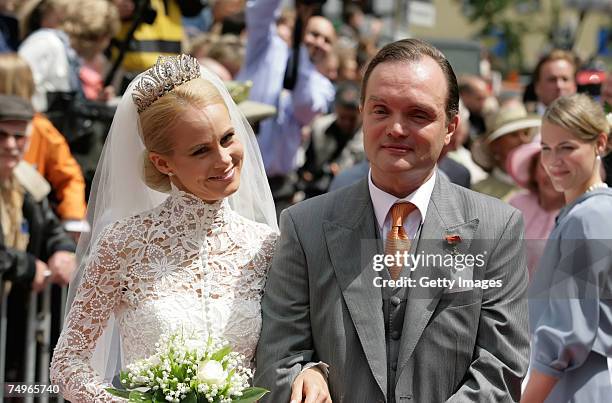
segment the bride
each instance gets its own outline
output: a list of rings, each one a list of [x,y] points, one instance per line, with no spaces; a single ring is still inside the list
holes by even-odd
[[[236,351],[252,360],[261,328],[260,301],[277,236],[274,206],[253,132],[219,79],[203,68],[190,56],[183,55],[176,57],[160,57],[156,65],[133,80],[119,104],[95,178],[88,214],[93,226],[90,239],[82,238],[77,252],[85,261],[70,287],[72,304],[51,363],[51,378],[66,399],[75,402],[107,401],[120,400],[104,390],[123,366],[154,353],[156,343],[162,334],[184,326],[196,329],[204,339],[208,333],[224,337]]]

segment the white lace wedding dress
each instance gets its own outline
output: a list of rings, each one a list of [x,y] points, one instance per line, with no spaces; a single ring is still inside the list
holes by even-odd
[[[108,386],[92,368],[90,362],[97,340],[102,333],[110,315],[114,314],[121,338],[123,365],[151,355],[161,334],[186,325],[201,332],[205,337],[208,320],[214,333],[225,337],[236,351],[245,355],[249,361],[253,358],[261,327],[260,301],[277,236],[269,227],[246,219],[233,212],[226,201],[208,204],[189,194],[174,190],[164,203],[152,210],[120,221],[106,228],[92,251],[84,277],[73,303],[51,363],[51,380],[59,386],[63,395],[72,402],[112,401],[116,399],[103,389]]]

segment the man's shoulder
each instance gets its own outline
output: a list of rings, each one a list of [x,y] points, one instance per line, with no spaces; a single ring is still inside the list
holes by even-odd
[[[610,235],[609,226],[612,225],[612,190],[607,188],[586,193],[582,200],[574,204],[573,207],[566,207],[568,213],[560,214],[558,224],[564,234],[564,238],[571,239],[583,238],[600,239],[610,239]]]
[[[285,213],[291,216],[294,221],[304,219],[311,221],[315,220],[320,221],[327,219],[331,219],[339,209],[347,209],[353,207],[356,195],[364,195],[364,191],[367,192],[367,184],[364,184],[364,180],[361,180],[356,183],[341,188],[300,202],[288,208]]]
[[[449,182],[447,185],[452,194],[443,195],[448,203],[453,203],[459,209],[472,214],[479,218],[485,218],[489,221],[507,221],[511,215],[517,211],[514,207],[499,199]]]
[[[504,225],[517,210],[508,204],[496,198],[454,184],[446,180],[440,189],[440,197],[435,202],[437,209],[455,209],[460,211],[467,217],[475,217],[493,227],[495,222]],[[315,222],[319,223],[328,220],[334,220],[339,211],[358,207],[361,203],[356,200],[370,197],[367,188],[367,179],[362,179],[355,183],[313,198],[305,200],[290,207],[284,212],[297,224],[311,224]]]
[[[507,208],[512,209],[508,204],[500,199],[477,191],[457,185],[453,183],[450,183],[451,187],[463,198],[468,201],[472,203],[487,204],[485,205],[497,206],[503,208]]]

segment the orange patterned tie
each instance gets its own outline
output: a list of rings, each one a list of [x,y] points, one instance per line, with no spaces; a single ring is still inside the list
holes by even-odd
[[[395,203],[390,210],[391,214],[391,228],[387,235],[385,247],[385,254],[395,256],[396,252],[403,254],[404,251],[409,252],[411,245],[411,241],[403,228],[403,224],[408,215],[417,207],[413,204],[408,202]],[[388,267],[389,273],[393,280],[397,280],[403,267],[396,265]]]

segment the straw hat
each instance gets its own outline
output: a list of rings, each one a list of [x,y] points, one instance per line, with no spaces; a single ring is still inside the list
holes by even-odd
[[[277,111],[276,106],[254,101],[248,99],[252,83],[251,81],[242,82],[236,81],[224,81],[225,85],[232,98],[238,107],[245,116],[250,124],[253,125],[263,119],[276,115]]]
[[[259,121],[266,118],[276,115],[276,107],[263,103],[253,101],[249,100],[245,100],[237,104],[238,107],[246,117],[250,124],[254,124]]]
[[[487,117],[485,121],[487,129],[487,133],[472,144],[471,150],[473,160],[485,170],[489,170],[493,168],[494,162],[489,146],[494,141],[504,136],[520,130],[537,128],[541,126],[541,118],[536,115],[529,115],[526,110],[523,104],[519,102],[512,102],[504,105],[495,113]]]
[[[486,142],[490,143],[495,140],[506,135],[520,130],[540,127],[541,123],[541,117],[534,115],[529,115],[523,105],[518,103],[514,103],[504,106],[486,122],[488,132],[486,136]]]

